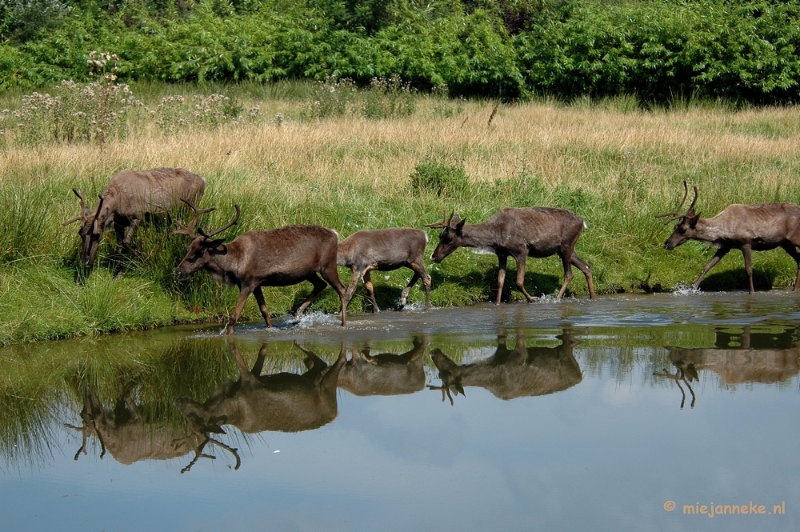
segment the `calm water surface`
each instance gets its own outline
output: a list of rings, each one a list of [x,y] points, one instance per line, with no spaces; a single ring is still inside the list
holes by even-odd
[[[218,335],[220,327],[186,328],[1,349],[0,506],[4,530],[287,530],[331,531],[412,530],[800,530],[800,417],[800,296],[785,291],[757,294],[626,295],[587,300],[553,301],[355,315],[343,330],[334,316],[313,315],[296,324],[278,320],[275,331],[256,324],[240,327],[230,342]]]

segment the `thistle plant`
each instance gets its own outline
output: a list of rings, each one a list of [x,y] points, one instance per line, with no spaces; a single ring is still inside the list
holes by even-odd
[[[404,83],[398,74],[394,74],[386,78],[372,78],[370,85],[370,90],[365,92],[362,112],[365,117],[376,119],[385,119],[410,116],[415,112],[416,107],[415,90],[408,83]]]
[[[208,95],[193,95],[191,101],[180,95],[172,95],[162,98],[156,109],[150,110],[150,114],[157,117],[156,123],[163,132],[174,133],[191,127],[212,129],[227,123],[238,123],[247,120],[254,121],[258,118],[261,106],[257,105],[248,110],[247,119],[243,116],[243,107],[233,99],[223,94],[215,93]]]
[[[341,79],[331,76],[327,76],[324,80],[317,83],[314,87],[311,100],[301,112],[301,117],[305,119],[319,119],[332,117],[343,116],[354,107],[357,94],[357,89],[354,82],[349,79]]]
[[[73,143],[95,141],[102,149],[110,137],[122,138],[126,132],[127,116],[131,110],[141,104],[133,95],[127,84],[118,83],[116,74],[118,58],[114,53],[92,51],[89,55],[88,65],[90,78],[95,80],[83,86],[71,80],[63,81],[53,89],[54,95],[36,92],[22,97],[21,107],[12,113],[17,120],[19,140],[26,144],[43,143],[51,141]]]

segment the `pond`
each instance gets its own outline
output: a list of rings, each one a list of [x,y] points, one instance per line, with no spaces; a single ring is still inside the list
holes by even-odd
[[[800,526],[800,463],[798,459],[800,388],[800,294],[773,291],[751,295],[743,293],[627,295],[508,304],[353,315],[344,329],[334,316],[313,314],[296,323],[279,319],[272,331],[256,323],[240,326],[230,340],[221,336],[219,326],[190,327],[12,347],[0,350],[2,429],[0,445],[0,498],[5,530],[258,530],[285,531],[458,530],[797,530]]]

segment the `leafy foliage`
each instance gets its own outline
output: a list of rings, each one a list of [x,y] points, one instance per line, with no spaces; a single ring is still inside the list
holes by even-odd
[[[417,1],[285,0],[200,0],[195,3],[160,0],[129,2],[87,0],[68,5],[57,0],[0,0],[0,36],[16,38],[0,44],[0,89],[14,87],[34,88],[66,79],[85,80],[85,59],[90,49],[114,50],[125,62],[118,75],[127,80],[157,80],[174,82],[303,79],[350,79],[359,87],[396,75],[419,91],[447,85],[451,96],[489,96],[512,100],[543,94],[569,99],[586,95],[597,97],[633,94],[643,102],[667,103],[697,96],[755,103],[794,103],[800,99],[800,4],[770,0],[731,2],[723,0],[619,0],[551,0]]]

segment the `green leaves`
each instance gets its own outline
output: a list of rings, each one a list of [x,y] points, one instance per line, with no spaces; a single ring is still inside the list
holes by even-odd
[[[92,49],[114,50],[125,63],[119,75],[126,80],[158,80],[174,82],[254,80],[268,82],[292,77],[320,81],[327,77],[348,78],[363,88],[373,79],[397,75],[420,91],[447,84],[453,96],[501,97],[506,100],[525,99],[532,94],[547,94],[566,99],[634,94],[644,103],[666,103],[691,96],[758,103],[796,103],[800,98],[800,6],[797,2],[701,0],[618,1],[580,0],[490,0],[482,2],[393,0],[388,2],[337,0],[290,2],[283,0],[202,0],[184,7],[147,0],[143,3],[126,3],[115,10],[105,10],[90,2],[52,14],[58,25],[40,19],[30,21],[50,31],[34,31],[27,37],[0,44],[0,89],[16,87],[33,88],[67,79],[83,82],[85,55]],[[41,4],[62,6],[54,0],[0,0],[1,35],[11,36],[14,9]]]

